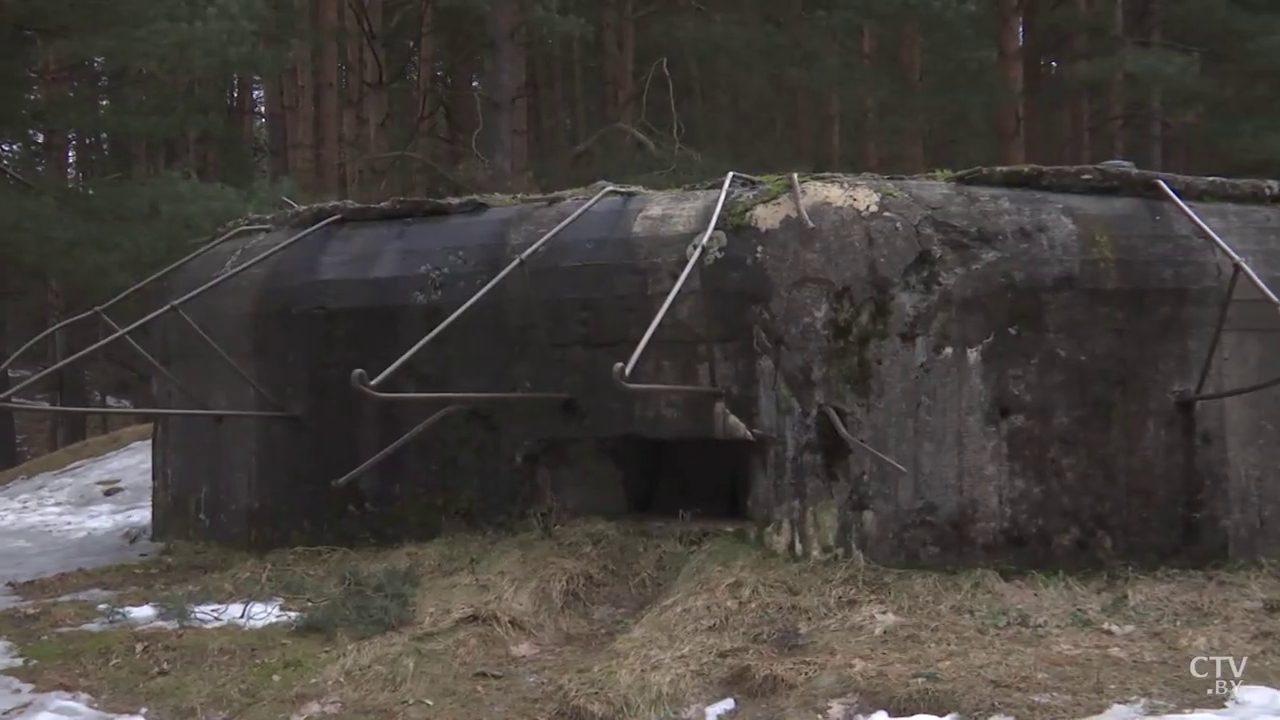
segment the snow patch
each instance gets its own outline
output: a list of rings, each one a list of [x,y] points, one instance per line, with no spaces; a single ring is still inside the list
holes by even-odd
[[[90,707],[91,697],[81,693],[54,692],[46,693],[36,692],[33,686],[8,676],[0,674],[0,716],[8,720],[147,720],[142,714],[132,715],[119,715],[106,713]],[[17,654],[13,645],[5,640],[0,640],[0,671],[22,666],[25,661]]]
[[[173,615],[160,606],[150,603],[145,605],[116,607],[104,604],[96,609],[105,615],[97,621],[69,629],[96,632],[129,625],[143,629],[176,629],[180,627],[213,628],[236,626],[246,629],[256,629],[275,624],[296,622],[301,617],[299,613],[284,610],[280,599],[267,601],[252,601],[198,605],[187,608],[181,620],[171,619]]]
[[[5,585],[76,570],[135,561],[157,550],[158,546],[137,538],[149,531],[151,519],[151,443],[148,439],[96,458],[78,462],[60,470],[18,479],[0,489],[0,608],[13,606],[19,600],[4,590]]]

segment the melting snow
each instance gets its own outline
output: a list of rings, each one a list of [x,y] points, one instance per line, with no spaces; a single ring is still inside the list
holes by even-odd
[[[117,715],[101,712],[90,707],[91,698],[83,694],[62,692],[39,693],[30,685],[0,673],[0,717],[9,720],[147,720],[141,715]],[[20,666],[24,664],[11,643],[0,639],[0,672]]]
[[[135,626],[145,629],[175,629],[180,626],[206,628],[237,626],[247,629],[256,629],[279,623],[293,622],[299,618],[298,613],[283,610],[281,600],[198,605],[188,608],[181,620],[169,619],[164,609],[154,604],[135,606],[113,607],[109,605],[99,605],[98,610],[106,615],[95,622],[82,625],[74,629],[95,632],[122,626]]]
[[[95,459],[79,462],[61,470],[17,480],[0,489],[0,609],[20,603],[9,591],[8,584],[79,569],[133,561],[156,549],[150,542],[133,540],[150,528],[151,442],[143,441]],[[0,673],[0,715],[7,720],[145,720],[139,715],[112,715],[90,708],[88,696],[64,692],[38,693],[29,685]],[[0,638],[0,672],[24,664],[13,645]]]
[[[95,459],[79,462],[60,470],[17,480],[0,489],[0,570],[0,609],[17,600],[4,587],[7,583],[20,582],[74,570],[133,561],[158,549],[152,543],[135,540],[149,530],[151,518],[151,442],[141,441]]]

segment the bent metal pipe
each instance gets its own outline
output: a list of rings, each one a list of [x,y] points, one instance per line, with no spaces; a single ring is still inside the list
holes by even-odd
[[[127,336],[171,311],[180,312],[180,306],[210,291],[239,274],[280,253],[319,230],[343,219],[340,213],[305,228],[277,245],[228,272],[213,278],[202,285],[84,349],[37,373],[0,394],[0,406],[8,409],[35,412],[102,414],[103,408],[31,406],[20,403],[4,402],[13,398],[16,393],[45,377]],[[294,413],[235,410],[193,410],[170,408],[131,408],[123,410],[125,414],[165,416],[189,416],[298,418]],[[244,228],[239,228],[198,250],[172,266],[140,283],[111,301],[108,305],[117,302],[144,285],[192,260]],[[268,226],[245,226],[260,229]],[[85,315],[95,314],[96,308]]]

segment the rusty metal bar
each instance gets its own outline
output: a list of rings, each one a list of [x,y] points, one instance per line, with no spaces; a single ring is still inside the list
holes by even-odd
[[[255,381],[234,359],[187,314],[179,307],[174,307],[174,313],[188,324],[194,332],[210,346],[226,363],[236,373],[255,391],[279,411],[284,411],[284,405],[278,401]]]
[[[462,400],[466,401],[530,399],[572,399],[567,395],[556,393],[393,393],[377,392],[377,388],[444,331],[517,268],[523,264],[551,240],[609,194],[631,194],[630,190],[611,185],[604,188],[524,251],[462,305],[378,375],[370,380],[366,370],[358,368],[352,371],[351,380],[353,387],[378,400],[424,401],[429,400]]]
[[[1200,402],[1224,399],[1240,396],[1280,386],[1280,376],[1272,379],[1251,385],[1235,389],[1203,394],[1175,394],[1175,402],[1184,405],[1189,405]]]
[[[828,405],[822,405],[821,408],[837,434],[851,449],[860,448],[905,474],[909,474],[908,470],[903,466],[887,456],[854,437],[847,429],[843,421],[835,409]]]
[[[352,372],[351,382],[354,388],[371,399],[382,401],[402,401],[409,402],[432,401],[459,401],[472,402],[490,400],[506,400],[535,399],[569,401],[574,397],[564,393],[530,392],[459,393],[443,393],[427,392],[421,393],[409,392],[403,393],[378,391],[369,383],[367,375],[363,369],[357,369]]]
[[[1258,276],[1239,254],[1232,248],[1189,207],[1163,180],[1157,179],[1154,184],[1211,242],[1217,249],[1222,251],[1232,263],[1233,271],[1228,287],[1227,295],[1222,304],[1207,358],[1201,372],[1195,391],[1191,392],[1178,392],[1174,394],[1175,402],[1186,407],[1199,402],[1224,399],[1245,395],[1274,387],[1280,386],[1280,377],[1240,388],[1210,393],[1200,392],[1207,381],[1210,365],[1217,349],[1239,276],[1243,275],[1266,300],[1280,311],[1280,300]]]
[[[1233,249],[1213,230],[1162,180],[1156,179],[1155,184],[1194,225],[1220,250],[1229,258],[1234,267],[1238,268],[1258,291],[1273,305],[1280,309],[1280,300]]]
[[[126,333],[122,338],[130,346],[139,354],[173,385],[173,387],[193,400],[199,405],[206,409],[210,409],[210,404],[190,391],[166,368],[137,342]],[[114,332],[119,332],[122,328],[98,308],[97,313],[101,320]]]
[[[36,344],[61,329],[92,316],[96,312],[104,311],[119,302],[129,297],[151,283],[167,275],[238,235],[248,232],[271,230],[271,225],[248,225],[234,229],[211,241],[179,260],[130,287],[107,302],[90,310],[62,321],[46,329],[31,339],[0,364],[0,371],[4,371],[20,356]]]
[[[17,392],[59,369],[88,355],[142,327],[180,305],[205,293],[259,263],[283,251],[302,239],[342,218],[341,214],[336,214],[295,234],[276,246],[222,275],[215,277],[204,284],[94,344],[33,375],[17,385],[0,394],[0,401],[13,397]]]
[[[718,395],[722,393],[718,388],[696,386],[629,383],[629,378],[660,324],[702,256],[706,246],[716,227],[734,178],[741,177],[754,181],[758,179],[748,175],[730,171],[724,178],[716,204],[707,227],[698,240],[684,268],[626,363],[616,363],[612,370],[614,381],[625,389],[636,392],[651,392]]]
[[[0,409],[22,412],[33,412],[59,414],[116,415],[131,415],[161,417],[171,416],[176,417],[194,416],[201,417],[232,417],[297,419],[296,416],[287,413],[256,411],[156,408],[74,407],[36,404],[22,402],[2,401],[0,405]]]
[[[1211,340],[1193,395],[1197,395],[1202,392],[1207,382],[1212,363],[1214,359],[1228,315],[1229,310],[1241,272],[1239,266],[1233,266],[1233,270],[1228,283],[1225,296],[1221,304],[1217,322]]]
[[[464,405],[450,405],[433,414],[376,454],[343,476],[331,482],[333,487],[343,487],[366,472],[413,439],[445,418],[458,412],[473,410],[469,407]]]

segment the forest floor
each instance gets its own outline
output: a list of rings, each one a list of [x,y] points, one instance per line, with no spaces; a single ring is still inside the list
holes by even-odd
[[[1221,707],[1224,698],[1206,695],[1215,678],[1195,678],[1188,667],[1195,656],[1247,657],[1245,684],[1280,686],[1280,574],[1268,569],[1011,577],[984,570],[949,574],[895,571],[846,562],[801,563],[769,556],[731,527],[676,522],[581,522],[544,532],[454,536],[420,545],[382,551],[292,550],[257,556],[175,545],[139,562],[54,575],[14,585],[24,603],[0,611],[0,632],[29,663],[3,672],[46,691],[86,692],[102,710],[162,720],[396,719],[557,718],[580,720],[702,716],[702,707],[731,696],[739,706],[732,718],[847,718],[856,702],[895,714],[960,712],[974,719],[1001,712],[1022,719],[1083,718],[1139,697],[1176,707]],[[115,607],[154,603],[178,619],[191,604],[279,598],[304,619],[253,629],[235,627],[160,629],[119,623],[98,631],[74,629],[103,616],[102,598]]]

